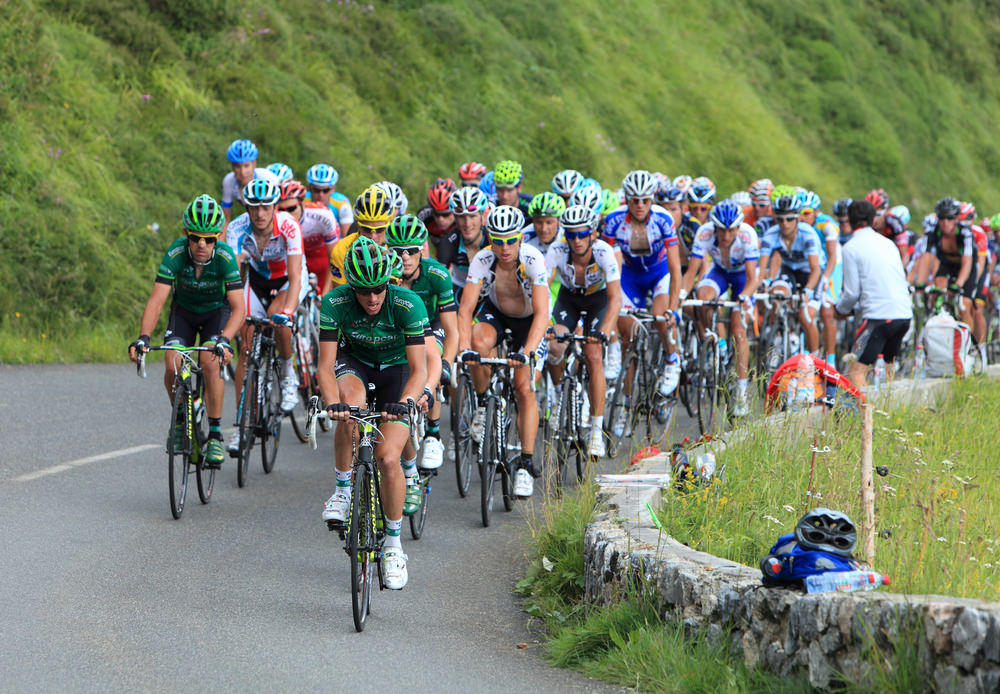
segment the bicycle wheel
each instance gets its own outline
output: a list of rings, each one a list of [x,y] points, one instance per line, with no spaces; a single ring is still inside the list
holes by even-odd
[[[517,429],[517,400],[511,399],[502,415],[504,417],[502,435],[497,443],[502,457],[502,462],[500,469],[502,494],[505,510],[509,512],[513,507],[516,498],[513,492],[513,472],[518,464],[522,448]]]
[[[175,519],[179,519],[183,512],[186,497],[191,445],[189,434],[191,430],[189,418],[189,393],[185,386],[178,385],[175,392],[171,418],[171,427],[168,432],[168,475],[171,513]],[[179,425],[183,432],[179,441],[175,441],[175,429]]]
[[[488,527],[494,499],[494,489],[499,453],[497,446],[496,418],[497,400],[494,396],[487,401],[483,441],[480,451],[481,495],[481,518],[484,527]]]
[[[265,396],[261,420],[262,430],[262,467],[266,474],[271,473],[275,465],[281,433],[281,426],[284,415],[281,409],[282,394],[280,385],[282,368],[275,359],[264,383],[264,392]]]
[[[296,437],[305,444],[309,439],[307,426],[309,401],[315,392],[315,381],[313,373],[315,354],[311,352],[311,347],[305,325],[307,319],[300,308],[296,318],[299,323],[298,331],[292,335],[293,347],[293,365],[298,385],[299,399],[295,407],[289,415]]]
[[[452,434],[454,442],[456,471],[456,476],[460,497],[466,497],[470,487],[472,467],[476,457],[476,445],[471,432],[471,425],[475,415],[476,407],[476,397],[472,380],[468,373],[462,373],[459,377],[456,392],[456,399],[451,409],[452,417]]]
[[[714,425],[715,412],[717,400],[717,379],[716,364],[717,344],[711,340],[707,340],[703,343],[699,361],[698,417],[700,431],[703,435],[711,433]]]
[[[419,540],[423,533],[425,525],[431,487],[430,481],[434,473],[431,471],[420,471],[421,498],[419,510],[410,516],[409,520],[411,535],[414,540]]]
[[[616,434],[614,428],[614,422],[620,418],[627,422],[628,418],[625,388],[628,371],[634,360],[630,352],[623,360],[622,368],[615,379],[614,393],[606,407],[603,429],[608,443],[607,452],[609,458],[616,458],[622,449],[622,444],[627,432],[623,431]]]
[[[195,425],[193,429],[198,442],[199,455],[196,467],[196,475],[199,497],[202,503],[206,504],[210,501],[214,488],[216,469],[205,467],[205,448],[208,438],[208,424],[204,404],[204,396],[198,409],[195,413]]]
[[[251,363],[247,365],[241,396],[241,402],[239,410],[239,418],[240,444],[237,469],[237,479],[239,487],[244,487],[248,481],[249,461],[254,445],[254,425],[257,420],[258,400],[257,394],[259,379],[256,365]]]
[[[696,376],[698,347],[699,343],[693,326],[689,326],[687,337],[685,341],[684,357],[682,361],[682,370],[677,391],[679,397],[687,412],[689,417],[694,417],[697,403]]]
[[[374,553],[377,545],[375,522],[374,483],[369,470],[365,465],[356,467],[354,475],[351,507],[347,541],[347,550],[350,558],[351,572],[352,613],[355,627],[358,632],[363,631],[366,618],[369,614],[371,597],[375,568]]]

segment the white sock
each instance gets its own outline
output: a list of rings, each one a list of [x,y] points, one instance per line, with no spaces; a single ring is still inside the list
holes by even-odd
[[[296,375],[294,369],[293,360],[290,356],[288,359],[281,360],[283,364],[285,378],[295,379]]]
[[[748,379],[738,379],[737,383],[739,395],[746,395],[747,388],[748,384]]]
[[[408,460],[402,460],[402,468],[404,473],[407,478],[411,478],[417,476],[416,457],[412,458],[414,459]]]
[[[603,415],[598,416],[594,414],[591,418],[593,431],[598,431],[602,430],[604,417]]]
[[[389,547],[396,547],[401,549],[401,537],[402,519],[393,520],[386,518],[386,533],[384,546]]]
[[[336,491],[345,494],[349,497],[352,495],[351,483],[353,470],[344,471],[336,470]]]

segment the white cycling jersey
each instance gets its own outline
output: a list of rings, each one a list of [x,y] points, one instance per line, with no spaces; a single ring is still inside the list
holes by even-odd
[[[223,178],[222,185],[222,194],[220,202],[221,206],[225,208],[232,207],[234,200],[239,201],[242,205],[242,193],[241,186],[238,185],[234,172],[230,172]],[[268,179],[277,185],[281,185],[277,178],[272,172],[264,168],[255,168],[254,175],[254,179]]]
[[[532,293],[534,287],[541,287],[548,300],[548,275],[544,258],[540,251],[531,246],[521,243],[519,253],[519,262],[517,270],[517,277],[524,299],[525,308],[521,315],[508,317],[515,318],[523,318],[533,315]],[[499,306],[496,291],[496,281],[495,268],[497,261],[492,249],[488,248],[478,251],[470,264],[466,283],[478,286],[481,295],[489,298],[494,305]]]
[[[757,233],[751,226],[742,222],[726,255],[719,246],[714,223],[708,223],[701,226],[697,231],[691,252],[691,258],[703,258],[707,255],[719,269],[728,273],[743,272],[747,260],[759,260],[760,256]],[[712,268],[705,268],[705,274]]]
[[[592,294],[607,288],[607,282],[621,281],[621,272],[612,248],[606,241],[598,240],[592,244],[593,257],[585,269],[582,285],[577,282],[577,272],[573,264],[569,246],[565,241],[557,241],[550,246],[546,256],[546,265],[553,274],[558,274],[562,287],[573,293],[582,294]]]

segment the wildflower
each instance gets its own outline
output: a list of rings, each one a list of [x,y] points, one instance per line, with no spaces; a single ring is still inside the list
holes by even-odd
[[[783,523],[777,519],[772,516],[768,515],[764,515],[763,518],[779,526],[783,526]]]
[[[947,459],[945,459],[941,461],[942,465],[950,468],[954,466],[953,462]]]
[[[919,431],[917,431],[913,433],[913,435],[919,437],[923,437],[924,435],[924,433]]]
[[[150,94],[142,94],[141,97],[144,100],[148,102],[149,101],[151,97]]]
[[[16,318],[20,318],[21,316],[22,315],[18,312],[14,312],[16,313],[14,314]]]
[[[783,509],[791,513],[794,513],[796,509],[792,506],[787,504],[783,506]]]
[[[947,542],[947,538],[943,537],[939,537],[935,539],[939,542]]]

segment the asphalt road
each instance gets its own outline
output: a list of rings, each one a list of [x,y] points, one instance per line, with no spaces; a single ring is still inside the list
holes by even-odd
[[[404,547],[409,555],[409,584],[404,591],[376,593],[366,631],[355,633],[351,617],[349,563],[339,540],[319,519],[322,506],[333,486],[332,434],[323,434],[318,452],[298,442],[286,421],[275,472],[265,476],[255,457],[248,486],[239,490],[233,460],[220,471],[211,504],[201,506],[192,480],[183,519],[174,521],[169,510],[164,446],[169,408],[161,383],[162,365],[150,364],[148,381],[139,380],[129,365],[0,366],[0,561],[4,580],[0,608],[4,645],[0,650],[1,691],[298,691],[311,688],[367,692],[512,691],[597,692],[618,690],[543,663],[539,636],[511,590],[523,574],[531,517],[542,502],[522,503],[506,514],[498,497],[491,528],[481,527],[476,476],[467,499],[458,497],[453,466],[447,459],[434,489],[424,538],[413,542],[404,523]],[[232,422],[232,385],[228,385],[225,425]]]

